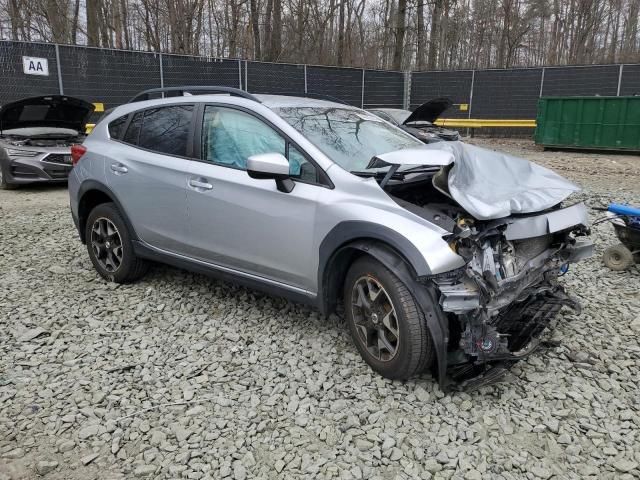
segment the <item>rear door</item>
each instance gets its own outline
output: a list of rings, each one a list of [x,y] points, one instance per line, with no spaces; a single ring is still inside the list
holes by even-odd
[[[204,110],[200,141],[195,141],[202,151],[195,153],[201,160],[193,162],[189,178],[188,211],[190,238],[190,255],[208,262],[248,274],[306,290],[310,289],[314,234],[317,200],[319,196],[330,192],[318,182],[319,168],[286,138],[263,120],[246,111],[226,106],[206,105]],[[279,192],[273,180],[250,179],[246,171],[246,161],[249,156],[262,153],[281,153],[289,159],[292,179],[297,183],[290,193]]]
[[[187,243],[186,200],[187,179],[192,148],[194,104],[176,104],[147,109],[133,114],[120,141],[115,153],[110,155],[111,160],[106,164],[106,173],[110,187],[120,201],[141,240],[155,247],[168,251],[181,253]]]

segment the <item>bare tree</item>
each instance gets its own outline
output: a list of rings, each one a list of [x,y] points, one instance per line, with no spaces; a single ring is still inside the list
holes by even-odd
[[[0,0],[0,38],[12,40],[36,40],[142,50],[248,58],[260,60],[319,63],[379,68],[421,68],[434,69],[550,65],[575,63],[640,62],[640,0],[214,0],[4,0]]]
[[[398,0],[398,4],[396,13],[395,28],[395,36],[393,60],[393,70],[402,70],[403,56],[405,47],[406,21],[407,0]]]

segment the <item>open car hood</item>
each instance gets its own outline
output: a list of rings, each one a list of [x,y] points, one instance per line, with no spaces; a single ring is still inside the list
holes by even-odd
[[[434,186],[454,200],[476,219],[483,220],[504,218],[514,214],[523,214],[539,212],[555,206],[572,194],[581,190],[578,186],[551,170],[522,158],[455,141],[424,145],[428,149],[446,150],[454,155],[453,164],[444,168],[434,179]]]
[[[70,129],[80,132],[84,131],[87,122],[94,109],[94,105],[83,100],[62,95],[50,95],[46,96],[33,97],[6,104],[0,107],[0,131],[22,128],[43,127],[61,128]]]
[[[436,98],[425,103],[416,108],[403,123],[403,125],[407,125],[409,123],[419,121],[424,121],[432,123],[447,109],[454,103],[449,98]]]

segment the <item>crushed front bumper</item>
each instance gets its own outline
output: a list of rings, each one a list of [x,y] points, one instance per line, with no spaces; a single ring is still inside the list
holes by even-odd
[[[450,387],[468,389],[490,384],[502,379],[510,366],[534,352],[540,346],[543,333],[565,305],[579,312],[580,304],[566,292],[557,279],[566,272],[570,264],[593,255],[593,243],[585,237],[574,238],[569,232],[575,232],[579,235],[588,232],[584,206],[580,204],[569,208],[524,219],[524,224],[512,221],[504,231],[504,237],[512,236],[532,243],[518,244],[513,255],[517,259],[518,269],[507,276],[492,277],[487,269],[482,276],[471,262],[455,276],[434,278],[439,294],[439,305],[450,324],[447,363],[447,380]],[[539,243],[536,238],[549,238]],[[545,245],[540,251],[535,244]],[[525,232],[532,236],[524,237]],[[502,255],[496,250],[496,256]]]

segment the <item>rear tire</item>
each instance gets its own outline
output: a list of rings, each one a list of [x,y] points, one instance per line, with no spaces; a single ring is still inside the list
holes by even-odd
[[[89,214],[85,228],[85,235],[88,253],[92,263],[100,275],[108,281],[118,283],[128,283],[139,279],[148,271],[148,262],[135,256],[133,248],[132,237],[124,221],[115,204],[111,203],[104,203],[95,207]]]
[[[389,270],[373,258],[366,256],[355,261],[347,273],[344,288],[344,297],[345,317],[356,347],[367,364],[374,370],[389,379],[408,379],[430,367],[434,358],[434,346],[422,310],[401,280]]]
[[[7,183],[7,176],[5,167],[1,162],[0,165],[0,190],[13,190],[17,188],[18,188],[18,186],[14,184]]]
[[[603,261],[608,268],[615,271],[623,271],[630,267],[634,262],[634,257],[631,251],[627,247],[622,244],[618,244],[607,248],[604,253],[603,257]]]

